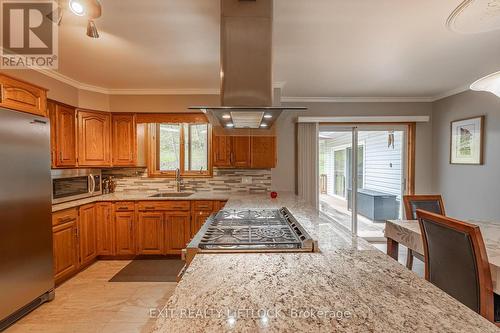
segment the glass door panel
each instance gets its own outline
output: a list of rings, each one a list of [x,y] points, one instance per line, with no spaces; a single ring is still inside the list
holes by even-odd
[[[402,197],[404,193],[405,173],[405,155],[406,146],[405,142],[406,132],[405,127],[394,127],[366,126],[358,129],[358,144],[357,167],[358,171],[357,192],[357,217],[358,235],[368,240],[379,241],[383,240],[383,232],[386,220],[402,218]]]
[[[350,164],[352,149],[352,128],[336,128],[320,127],[319,138],[319,191],[320,211],[328,216],[332,220],[351,232],[353,220],[351,209],[349,207],[351,200],[351,189],[350,175],[351,169]]]

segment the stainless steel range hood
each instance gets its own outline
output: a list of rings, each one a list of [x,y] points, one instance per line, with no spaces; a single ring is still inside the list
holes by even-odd
[[[307,110],[302,107],[289,107],[273,106],[272,50],[273,0],[221,0],[221,106],[198,106],[189,108],[212,112],[222,126],[238,128],[270,128],[283,110]]]

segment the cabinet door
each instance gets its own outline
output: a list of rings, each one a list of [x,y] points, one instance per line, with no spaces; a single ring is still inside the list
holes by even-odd
[[[135,216],[134,212],[115,212],[115,239],[116,249],[115,253],[118,255],[132,255],[136,254],[135,245]]]
[[[96,214],[97,236],[97,255],[114,255],[114,251],[115,247],[114,243],[115,239],[115,235],[113,219],[113,207],[111,203],[97,203],[96,206]]]
[[[207,219],[212,213],[212,211],[194,211],[192,215],[192,221],[190,231],[190,236],[191,238],[195,236]]]
[[[137,231],[137,244],[138,254],[162,254],[164,250],[164,237],[163,212],[139,212],[138,216]]]
[[[96,112],[84,111],[78,110],[78,151],[79,159],[78,157],[79,166],[87,166],[91,167],[96,166],[111,166],[111,144],[110,140],[111,124],[111,114]]]
[[[135,166],[137,161],[136,123],[134,114],[114,114],[112,117],[112,138],[113,144],[112,143],[113,166]]]
[[[76,130],[76,113],[75,109],[68,106],[63,105],[50,101],[49,104],[49,112],[51,113],[52,129],[53,142],[54,166],[57,167],[75,167],[77,164]]]
[[[250,136],[233,136],[232,139],[232,155],[231,160],[234,167],[242,168],[246,168],[250,167],[251,161],[251,153]]]
[[[253,136],[251,144],[251,167],[263,169],[274,168],[276,167],[276,138],[273,136]]]
[[[78,268],[78,256],[77,252],[78,248],[77,231],[77,219],[53,227],[53,247],[54,269],[54,278],[56,283],[57,283],[76,272]]]
[[[16,79],[0,74],[0,107],[3,107],[33,114],[45,117],[47,117],[47,103],[46,90],[44,89]]]
[[[214,202],[214,212],[217,212],[224,209],[224,207],[227,202],[228,201],[220,200],[222,201],[218,201]]]
[[[96,229],[96,209],[94,204],[89,205],[81,206],[79,212],[79,235],[80,257],[80,264],[85,265],[90,263],[96,258],[97,254]]]
[[[186,246],[190,239],[190,212],[169,212],[165,214],[165,238],[167,247],[165,253],[168,254],[181,254],[182,250],[186,248]]]
[[[213,152],[213,167],[232,167],[231,154],[231,136],[218,136],[214,135],[212,140]]]

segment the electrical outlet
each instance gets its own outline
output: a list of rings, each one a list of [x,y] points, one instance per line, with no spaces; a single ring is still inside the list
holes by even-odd
[[[242,184],[252,184],[252,177],[248,176],[244,176],[243,178],[242,176]]]

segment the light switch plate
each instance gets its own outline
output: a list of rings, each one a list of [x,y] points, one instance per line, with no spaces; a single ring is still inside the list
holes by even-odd
[[[252,184],[252,177],[248,176],[244,176],[243,178],[242,176],[242,184]]]

